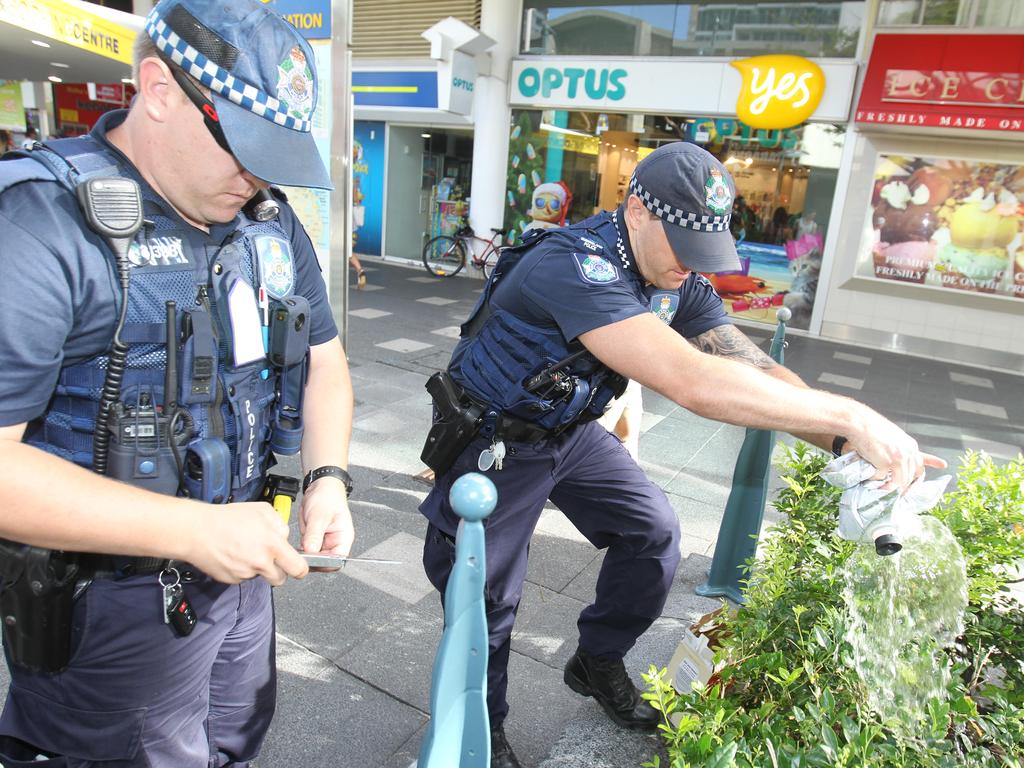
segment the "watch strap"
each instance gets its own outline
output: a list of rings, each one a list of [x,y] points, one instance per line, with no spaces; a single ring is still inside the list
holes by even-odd
[[[842,448],[848,440],[845,436],[840,435],[836,435],[832,441],[831,452],[834,457],[838,457],[842,455]]]
[[[353,487],[352,479],[346,470],[340,467],[332,465],[325,465],[312,470],[306,474],[303,480],[302,487],[303,493],[305,493],[309,485],[321,478],[330,476],[335,477],[341,480],[345,487],[347,496],[351,494]]]

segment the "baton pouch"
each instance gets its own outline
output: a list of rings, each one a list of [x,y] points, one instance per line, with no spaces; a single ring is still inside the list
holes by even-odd
[[[12,664],[33,673],[55,674],[65,669],[70,661],[71,630],[76,582],[80,566],[63,553],[4,541],[2,562],[3,584],[0,593],[0,612],[3,640]]]
[[[438,475],[446,473],[477,434],[483,408],[466,400],[460,395],[458,387],[447,372],[443,371],[430,376],[425,386],[434,403],[435,418],[421,453],[421,460]]]

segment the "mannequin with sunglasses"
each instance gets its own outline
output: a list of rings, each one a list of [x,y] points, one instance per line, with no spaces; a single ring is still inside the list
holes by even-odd
[[[532,206],[527,213],[531,220],[525,231],[533,229],[548,229],[565,225],[567,212],[572,200],[572,195],[565,183],[560,182],[547,182],[539,185],[535,188],[532,198]]]

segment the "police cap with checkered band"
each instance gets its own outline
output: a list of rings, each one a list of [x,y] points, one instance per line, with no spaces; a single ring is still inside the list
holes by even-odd
[[[257,0],[161,0],[146,18],[145,30],[164,56],[209,90],[220,123],[235,158],[248,172],[267,182],[283,185],[332,189],[332,185],[311,132],[313,115],[319,95],[313,51],[301,35],[276,12]]]
[[[661,219],[670,245],[678,261],[686,268],[700,272],[720,272],[740,269],[739,260],[729,226],[735,190],[734,182],[726,169],[714,156],[695,144],[684,142],[672,142],[655,149],[637,165],[630,181],[630,189],[650,211]]]

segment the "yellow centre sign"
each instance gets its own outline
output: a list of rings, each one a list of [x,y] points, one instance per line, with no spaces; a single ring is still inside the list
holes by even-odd
[[[780,129],[792,127],[804,122],[815,111],[824,93],[825,75],[817,64],[802,57],[790,55],[764,55],[731,62],[732,66],[739,70],[743,83],[736,107],[737,117],[744,123],[756,129]]]
[[[16,26],[42,36],[77,47],[126,64],[132,64],[132,46],[136,36],[136,31],[125,27],[87,10],[56,0],[0,0],[0,21]]]

